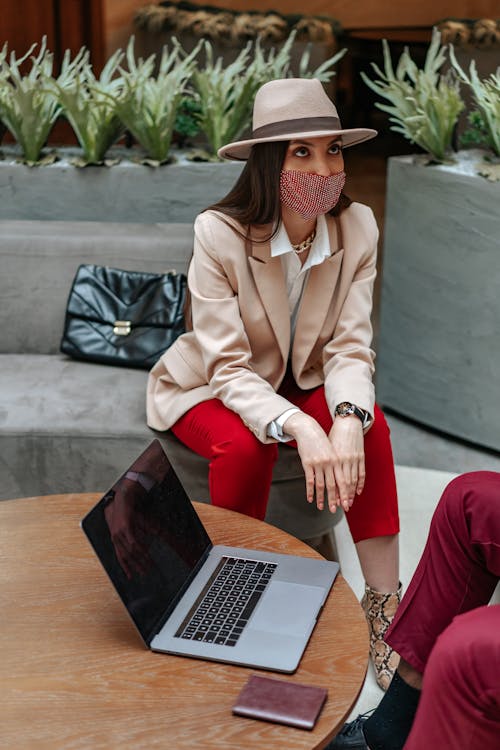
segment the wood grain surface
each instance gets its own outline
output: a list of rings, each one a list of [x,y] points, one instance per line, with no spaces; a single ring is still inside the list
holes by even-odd
[[[150,652],[143,643],[78,525],[80,520],[100,496],[69,494],[0,502],[0,747],[4,750],[57,750],[62,749],[165,748],[169,750],[198,747],[221,750],[322,748],[342,724],[357,698],[366,672],[368,646],[365,620],[354,594],[339,574],[296,674],[275,677],[327,687],[329,697],[313,732],[232,716],[231,707],[249,674],[257,670]],[[242,515],[203,504],[194,504],[213,542],[319,558],[312,549],[276,528]]]

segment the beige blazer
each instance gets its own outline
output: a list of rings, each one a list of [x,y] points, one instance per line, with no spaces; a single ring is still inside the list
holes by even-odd
[[[262,442],[273,442],[267,435],[268,424],[293,405],[277,393],[285,373],[289,356],[296,383],[304,390],[324,384],[327,402],[332,413],[339,402],[349,401],[374,414],[372,330],[370,319],[376,266],[377,226],[371,209],[355,202],[338,219],[327,216],[332,255],[309,272],[298,313],[292,349],[289,308],[281,258],[270,256],[270,242],[258,243],[258,239],[269,235],[269,227],[254,228],[251,242],[246,243],[218,212],[208,211],[198,216],[195,223],[194,255],[187,274],[192,298],[193,331],[184,334],[169,348],[150,372],[147,390],[147,418],[149,427],[159,430],[169,429],[189,408],[204,400],[217,397],[230,409],[236,412]]]

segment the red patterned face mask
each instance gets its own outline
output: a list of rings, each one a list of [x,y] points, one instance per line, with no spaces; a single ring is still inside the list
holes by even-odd
[[[280,176],[280,200],[284,205],[302,215],[303,219],[310,219],[330,211],[337,203],[345,183],[346,176],[344,171],[328,176],[292,170],[282,170]]]

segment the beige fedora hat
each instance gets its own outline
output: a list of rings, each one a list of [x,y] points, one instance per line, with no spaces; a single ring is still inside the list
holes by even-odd
[[[253,114],[253,129],[251,138],[225,145],[218,150],[218,155],[222,158],[237,160],[247,160],[252,146],[259,143],[329,135],[341,137],[343,147],[350,146],[370,139],[378,135],[376,130],[364,128],[343,129],[335,106],[326,93],[319,79],[288,78],[273,80],[263,85],[257,92],[254,103]]]

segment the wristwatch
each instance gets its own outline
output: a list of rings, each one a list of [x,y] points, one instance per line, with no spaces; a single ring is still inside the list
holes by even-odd
[[[349,402],[342,402],[337,405],[335,411],[335,415],[342,417],[346,417],[353,414],[357,416],[360,420],[364,428],[371,422],[371,418],[369,413],[361,409],[355,405]]]

